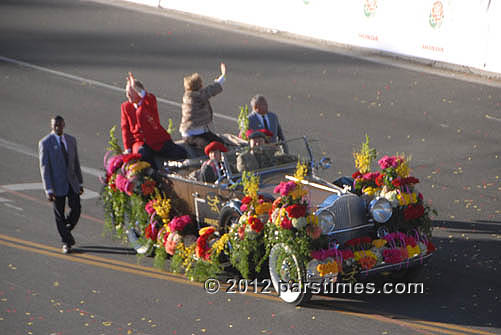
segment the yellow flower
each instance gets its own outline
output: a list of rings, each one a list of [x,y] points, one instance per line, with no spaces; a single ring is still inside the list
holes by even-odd
[[[295,200],[296,200],[300,199],[306,195],[307,193],[307,191],[303,189],[301,184],[298,184],[294,191],[292,191],[288,194]]]
[[[383,239],[377,239],[372,241],[372,245],[377,248],[381,248],[386,245],[387,241]]]
[[[366,133],[366,140],[362,144],[359,151],[353,152],[353,156],[355,161],[355,165],[358,171],[363,174],[370,172],[371,163],[376,157],[376,151],[374,148],[370,148],[369,142],[370,142],[368,135]]]
[[[294,177],[298,180],[297,183],[300,184],[300,181],[303,180],[307,173],[307,166],[306,164],[299,161],[298,162],[296,167],[296,171]]]
[[[226,233],[218,240],[213,244],[212,248],[215,252],[216,255],[219,255],[225,248],[228,242],[230,237],[228,233]]]
[[[157,193],[152,204],[152,205],[156,212],[162,219],[163,222],[167,224],[169,221],[169,214],[171,207],[171,200],[167,198],[164,198],[158,191]]]
[[[267,214],[272,207],[272,203],[268,202],[264,202],[264,203],[257,205],[255,211],[257,215]]]
[[[405,157],[405,155],[402,155],[399,157],[401,160],[401,162],[398,167],[397,165],[396,171],[399,176],[403,178],[409,177],[410,173],[409,163],[411,159],[411,156]]]
[[[363,189],[363,193],[369,195],[369,196],[373,196],[378,192],[381,190],[379,188],[375,188],[368,186],[370,187],[367,187]]]
[[[128,170],[132,172],[133,175],[136,174],[146,168],[150,167],[150,163],[144,161],[140,161],[133,164],[128,167]]]
[[[372,251],[368,250],[361,250],[363,251],[358,251],[354,252],[354,257],[356,261],[359,261],[361,258],[368,257],[372,258],[377,260],[377,257]]]
[[[199,230],[199,236],[201,236],[205,234],[208,230],[212,230],[215,228],[211,226],[207,226],[209,227],[205,227]]]
[[[318,225],[319,221],[318,216],[314,215],[315,214],[311,214],[307,216],[307,224],[316,225]]]
[[[412,257],[420,254],[420,249],[418,244],[417,243],[415,247],[408,245],[407,244],[408,257],[410,258]]]
[[[320,276],[323,277],[328,274],[335,274],[339,272],[338,269],[338,265],[336,261],[326,263],[317,265],[317,272],[318,270]]]

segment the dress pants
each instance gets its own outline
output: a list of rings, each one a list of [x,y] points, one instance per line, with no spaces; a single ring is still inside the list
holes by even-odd
[[[57,228],[60,235],[63,244],[73,245],[75,242],[71,232],[75,227],[80,217],[81,211],[80,195],[73,190],[70,185],[68,194],[65,196],[56,196],[54,201],[53,206]],[[68,217],[65,216],[65,208],[66,198],[68,198],[68,205],[70,209]]]
[[[208,132],[202,134],[190,136],[185,138],[185,142],[192,146],[196,147],[202,150],[204,150],[207,145],[212,142],[215,141],[219,142],[224,144],[225,143],[223,139],[212,132],[208,130]]]
[[[149,162],[154,168],[160,168],[155,165],[154,155],[158,155],[169,160],[179,160],[186,159],[188,155],[184,148],[176,144],[172,141],[166,141],[160,150],[156,151],[149,146],[145,143],[139,148],[138,153],[142,155],[142,160]]]

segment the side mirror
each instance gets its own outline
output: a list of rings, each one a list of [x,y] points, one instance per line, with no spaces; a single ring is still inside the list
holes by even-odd
[[[319,160],[318,166],[319,167],[317,168],[328,169],[332,166],[332,162],[330,158],[328,157],[323,157]]]

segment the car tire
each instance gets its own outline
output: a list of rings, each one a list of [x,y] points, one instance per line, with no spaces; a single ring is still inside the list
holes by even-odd
[[[273,284],[275,290],[283,301],[290,304],[298,306],[310,301],[312,295],[311,291],[306,284],[306,279],[304,266],[299,262],[297,258],[286,244],[281,243],[274,245],[270,252],[269,261],[269,266],[270,278]],[[294,281],[290,279],[291,272],[290,267],[293,267],[298,276],[298,281]],[[283,252],[286,254],[285,258],[280,266],[280,271],[277,270],[280,260],[280,256]]]
[[[234,208],[230,207],[226,207],[222,209],[219,222],[220,228],[219,230],[221,234],[227,233],[233,223],[238,223],[238,221],[241,215]]]

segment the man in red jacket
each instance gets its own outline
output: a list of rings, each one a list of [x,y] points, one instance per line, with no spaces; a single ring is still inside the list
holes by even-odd
[[[169,160],[179,160],[184,159],[188,156],[186,150],[173,142],[170,135],[162,126],[159,119],[156,97],[152,94],[147,92],[141,82],[137,81],[130,72],[127,79],[126,94],[128,101],[123,102],[121,106],[121,118],[122,138],[126,153],[132,152],[141,154],[143,160],[150,162],[155,168],[154,157],[155,153]]]

